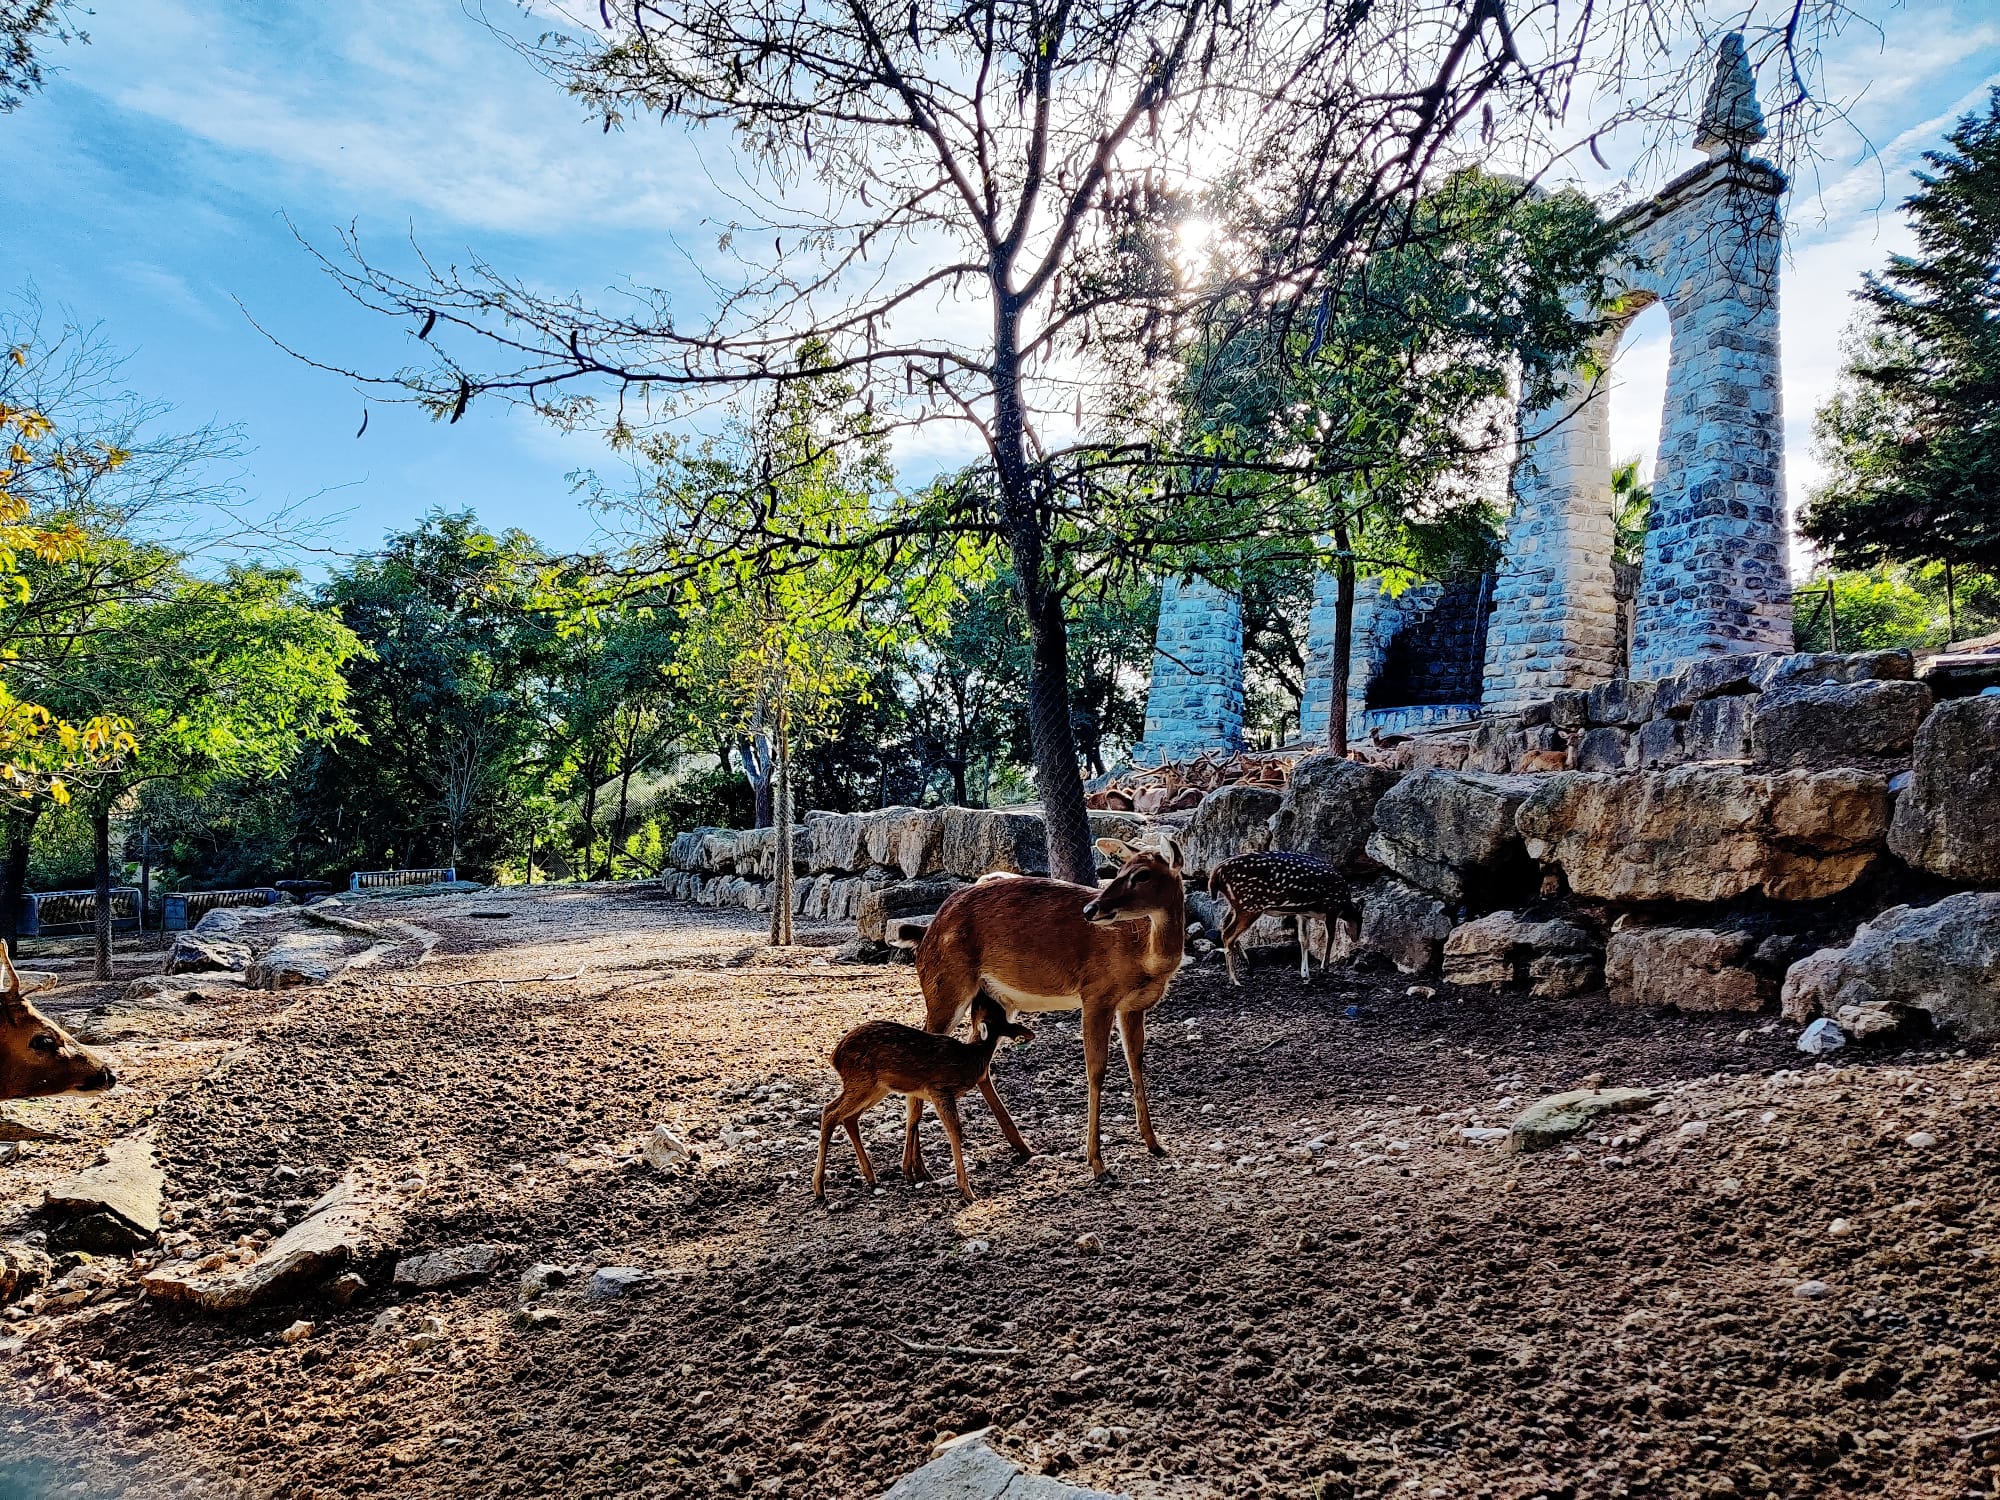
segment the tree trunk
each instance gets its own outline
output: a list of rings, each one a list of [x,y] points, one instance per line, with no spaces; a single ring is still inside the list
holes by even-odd
[[[95,877],[94,930],[94,956],[93,977],[99,981],[112,978],[112,936],[111,873],[109,839],[109,809],[107,805],[93,811],[92,824]]]
[[[1050,870],[1053,877],[1093,888],[1097,883],[1094,854],[1070,715],[1066,631],[1060,596],[1038,585],[1032,600],[1025,588],[1023,602],[1029,613],[1031,656],[1028,700],[1035,775],[1046,827]]]
[[[1055,878],[1094,888],[1098,882],[1069,705],[1067,637],[1061,594],[1048,574],[1040,507],[1030,462],[1026,416],[1021,397],[1020,332],[1021,302],[996,275],[993,447],[1007,542],[1031,639],[1028,704],[1035,777],[1044,817],[1050,872]]]
[[[0,864],[0,935],[10,956],[18,955],[18,925],[25,892],[26,875],[32,848],[32,835],[38,813],[22,818],[8,818],[7,823],[7,842],[4,864]]]
[[[1335,524],[1334,539],[1338,551],[1335,567],[1338,586],[1332,653],[1328,725],[1328,747],[1336,754],[1346,756],[1349,741],[1348,702],[1356,585],[1356,569],[1348,529],[1343,519]]]
[[[1944,564],[1944,575],[1947,609],[1948,631],[1948,644],[1955,643],[1957,636],[1955,597],[1955,580],[1953,564],[1948,559]]]
[[[780,682],[775,718],[773,823],[774,877],[772,917],[769,942],[774,946],[790,946],[793,942],[793,835],[791,793],[791,767],[788,740],[788,697],[786,684]]]
[[[630,779],[634,768],[633,763],[639,720],[637,712],[633,712],[630,716],[622,759],[617,807],[606,864],[615,879],[615,861],[624,844],[627,828]]]
[[[963,807],[968,805],[967,767],[964,758],[952,758],[947,764],[952,782],[953,805]]]

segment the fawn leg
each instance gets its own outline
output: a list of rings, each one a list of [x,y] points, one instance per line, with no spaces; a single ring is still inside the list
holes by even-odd
[[[820,1123],[820,1132],[816,1165],[813,1178],[812,1192],[815,1199],[824,1200],[824,1181],[830,1138],[835,1122],[836,1099],[823,1106]]]
[[[865,1183],[872,1189],[878,1181],[870,1159],[865,1147],[858,1123],[859,1114],[848,1117],[843,1123],[852,1145]]]
[[[957,1183],[963,1201],[970,1203],[975,1201],[965,1164],[961,1121],[958,1113],[955,1096],[942,1088],[930,1092],[928,1097],[936,1112],[950,1144]]]
[[[1146,1039],[1144,1011],[1118,1012],[1117,1017],[1121,1041],[1132,1085],[1138,1131],[1149,1152],[1155,1156],[1165,1156],[1165,1148],[1159,1143],[1151,1125],[1144,1073],[1144,1058]]]
[[[982,1096],[993,1114],[1005,1137],[1020,1160],[1028,1160],[1033,1152],[1019,1131],[1005,1106],[1000,1098],[989,1074],[981,1078],[979,1085]]]
[[[1107,1063],[1109,1038],[1114,1012],[1113,1005],[1108,1000],[1096,1007],[1086,999],[1081,1028],[1084,1047],[1088,1098],[1086,1142],[1088,1163],[1093,1176],[1102,1177],[1106,1172],[1101,1151],[1100,1114],[1103,1078]]]
[[[907,1098],[906,1130],[903,1160],[903,1177],[910,1182],[930,1180],[930,1174],[923,1160],[919,1137],[919,1131],[924,1103],[922,1094],[912,1093]]]

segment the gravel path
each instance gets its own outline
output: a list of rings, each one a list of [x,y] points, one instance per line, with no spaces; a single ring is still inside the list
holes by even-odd
[[[995,1077],[1040,1156],[1017,1166],[976,1100],[966,1110],[980,1203],[897,1183],[869,1196],[836,1141],[829,1211],[807,1197],[828,1050],[858,1020],[918,1015],[913,971],[831,964],[832,927],[785,955],[755,952],[763,920],[674,906],[637,890],[589,887],[367,904],[440,933],[426,964],[281,994],[229,997],[113,1049],[121,1090],[62,1103],[78,1141],[29,1146],[0,1177],[0,1235],[19,1236],[42,1187],[114,1137],[150,1129],[167,1173],[168,1244],[193,1256],[252,1253],[355,1162],[388,1162],[423,1182],[402,1249],[501,1244],[509,1269],[455,1291],[395,1292],[382,1265],[350,1307],[316,1301],[217,1320],[138,1300],[122,1260],[83,1267],[80,1307],[31,1298],[0,1327],[0,1495],[876,1495],[947,1434],[995,1424],[1000,1448],[1033,1470],[1140,1496],[2000,1495],[2000,1067],[1979,1053],[1881,1053],[1814,1068],[1767,1018],[1671,1017],[1410,985],[1394,975],[1293,975],[1271,961],[1237,991],[1212,967],[1183,973],[1156,1014],[1149,1055],[1165,1161],[1137,1147],[1119,1063],[1111,1069],[1108,1184],[1084,1177],[1080,1046],[1073,1020],[1041,1016],[1034,1044],[1000,1054]],[[1474,1138],[1538,1095],[1593,1080],[1666,1087],[1662,1112],[1612,1120],[1574,1149],[1518,1158]],[[663,1174],[635,1155],[656,1123],[692,1142],[700,1165]],[[539,1262],[580,1274],[517,1317],[518,1271]],[[596,1266],[640,1267],[650,1279],[615,1300],[583,1291]],[[899,1114],[886,1105],[869,1122],[878,1168],[894,1168]],[[79,985],[55,993],[57,1007],[102,998]]]

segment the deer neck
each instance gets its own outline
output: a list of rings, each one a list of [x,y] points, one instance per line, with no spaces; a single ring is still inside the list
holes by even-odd
[[[1153,974],[1178,969],[1185,952],[1185,901],[1177,901],[1168,909],[1153,912],[1147,917],[1143,956],[1144,967]]]

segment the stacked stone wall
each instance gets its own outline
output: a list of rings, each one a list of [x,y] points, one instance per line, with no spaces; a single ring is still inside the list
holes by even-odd
[[[1169,579],[1163,583],[1143,741],[1132,752],[1136,764],[1151,765],[1219,750],[1232,754],[1243,748],[1243,650],[1240,599],[1205,579]]]

